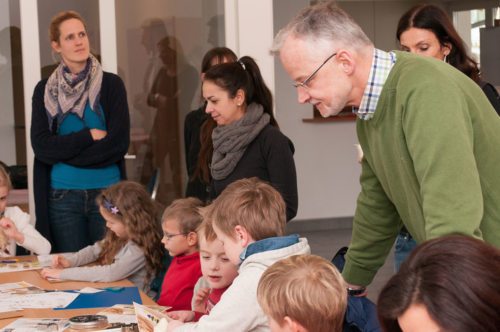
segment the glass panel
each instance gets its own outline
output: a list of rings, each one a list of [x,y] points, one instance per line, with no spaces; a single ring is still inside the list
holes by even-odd
[[[154,170],[159,169],[159,185],[156,200],[163,204],[169,204],[172,200],[183,196],[187,182],[183,140],[183,125],[186,114],[200,105],[200,97],[199,70],[202,57],[207,50],[215,46],[224,46],[224,0],[149,0],[145,1],[123,0],[116,2],[118,63],[119,73],[126,85],[131,117],[131,146],[128,153],[136,158],[128,160],[127,171],[129,179],[149,185]]]
[[[473,56],[476,61],[480,61],[480,29],[485,27],[485,9],[475,9],[468,11],[458,11],[453,13],[454,23],[455,27],[459,33],[461,37],[470,48],[470,52]]]
[[[26,151],[25,128],[23,83],[22,64],[21,36],[20,23],[19,1],[7,0],[0,0],[0,98],[1,102],[0,113],[1,122],[0,123],[0,160],[9,165],[26,165]]]
[[[62,11],[72,10],[77,12],[83,17],[86,22],[89,39],[92,53],[99,59],[100,49],[99,11],[99,0],[52,0],[38,3],[39,32],[40,44],[40,50],[41,72],[42,78],[48,78],[60,61],[52,51],[48,35],[49,24],[53,16]]]

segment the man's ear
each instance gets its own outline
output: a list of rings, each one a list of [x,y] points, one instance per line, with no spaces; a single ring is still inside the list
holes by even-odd
[[[356,62],[354,58],[351,53],[347,50],[340,50],[337,52],[336,59],[337,63],[341,66],[340,68],[345,74],[349,76],[353,74],[355,70],[356,64]]]
[[[196,246],[198,243],[198,237],[197,233],[193,231],[193,232],[188,233],[187,236],[188,245],[191,246]]]
[[[286,331],[299,332],[307,332],[307,330],[299,323],[295,320],[288,316],[285,316],[283,320],[283,324],[282,324]]]
[[[246,247],[249,243],[253,241],[252,237],[250,235],[244,226],[238,225],[234,228],[236,236],[236,240],[242,247]]]

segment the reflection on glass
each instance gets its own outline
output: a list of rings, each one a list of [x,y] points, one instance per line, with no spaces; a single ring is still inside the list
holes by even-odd
[[[166,206],[173,200],[183,196],[187,185],[183,132],[185,115],[201,103],[200,94],[199,66],[204,53],[214,46],[224,46],[224,33],[223,0],[190,1],[180,0],[152,0],[144,1],[124,0],[116,2],[118,62],[119,74],[125,83],[128,94],[131,117],[131,143],[129,154],[136,158],[128,160],[127,171],[129,179],[139,181],[146,185],[150,182],[154,171],[159,169],[159,186],[156,200]]]
[[[0,116],[2,120],[0,124],[0,160],[9,165],[26,165],[25,121],[24,112],[24,98],[23,87],[22,64],[21,36],[20,23],[19,3],[14,1],[0,1],[0,99],[2,104],[0,108]]]

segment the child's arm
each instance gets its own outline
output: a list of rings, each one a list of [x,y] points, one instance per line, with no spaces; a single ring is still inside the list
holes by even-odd
[[[254,271],[249,271],[244,275],[240,274],[234,281],[232,285],[225,291],[220,301],[214,306],[209,315],[205,315],[196,323],[188,323],[184,324],[179,321],[170,321],[167,331],[183,332],[186,331],[249,331],[263,329],[268,326],[268,322],[257,301],[256,291],[259,279],[263,271]]]
[[[114,263],[107,265],[84,266],[65,269],[60,272],[60,279],[97,282],[110,282],[124,279],[144,268],[145,264],[145,258],[141,249],[136,245],[131,242],[128,242],[115,257]]]
[[[41,270],[41,276],[45,278],[64,279],[70,279],[61,276],[62,271],[67,268],[79,270],[78,266],[88,264],[93,262],[97,259],[99,254],[101,250],[100,243],[96,242],[94,245],[86,247],[75,253],[71,253],[62,255],[52,255],[52,268],[45,268]],[[75,280],[84,280],[82,279],[72,279]],[[73,266],[76,268],[69,268]]]
[[[38,255],[45,254],[49,254],[51,250],[50,242],[46,239],[30,224],[29,219],[30,219],[29,215],[16,206],[16,207],[9,207],[9,218],[5,218],[0,221],[0,225],[3,229],[5,234],[10,238],[15,240],[17,244]]]

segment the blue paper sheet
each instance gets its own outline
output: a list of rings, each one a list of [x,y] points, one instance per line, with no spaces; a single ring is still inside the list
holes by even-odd
[[[142,304],[142,302],[139,291],[137,287],[125,287],[121,288],[88,294],[80,293],[78,297],[65,308],[57,308],[54,310],[78,309],[85,308],[89,308],[110,307],[116,304],[131,304],[134,302]]]

